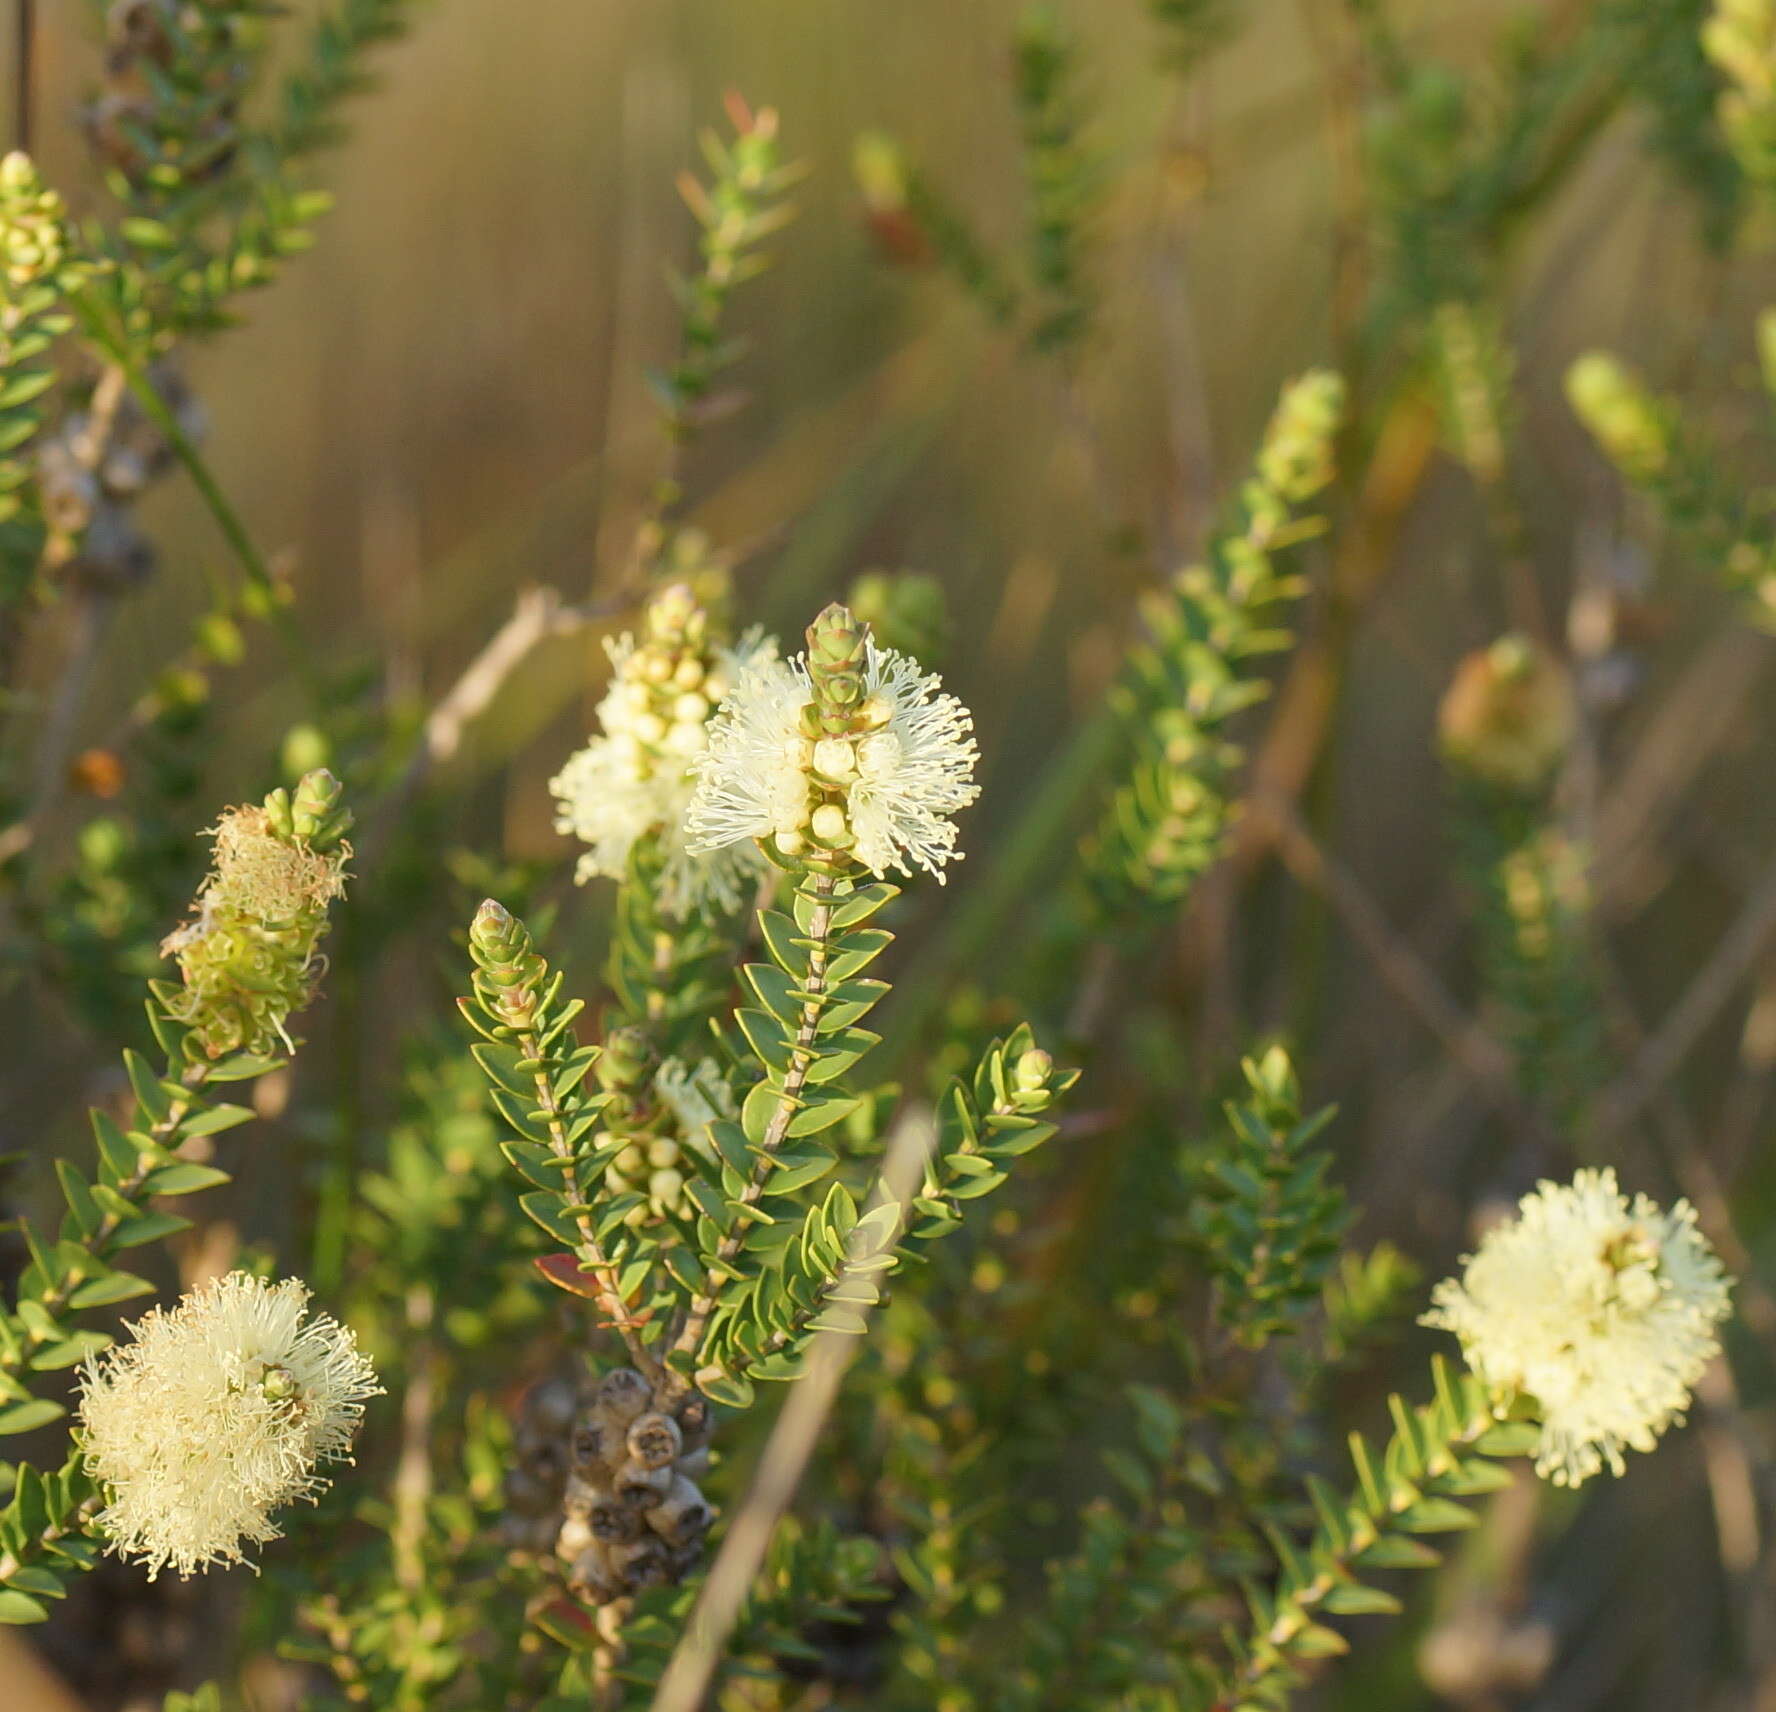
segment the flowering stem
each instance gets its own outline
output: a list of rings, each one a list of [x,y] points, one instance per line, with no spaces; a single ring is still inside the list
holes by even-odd
[[[827,969],[837,875],[824,869],[812,874],[806,894],[812,903],[808,929],[808,965],[799,1020],[779,1096],[759,1145],[750,1178],[736,1202],[740,1214],[718,1247],[705,1272],[703,1284],[671,1346],[671,1355],[694,1358],[716,1306],[719,1290],[752,1225],[745,1212],[758,1203],[773,1167],[773,1158],[786,1136],[816,1056],[815,1045],[821,1014],[827,1001]]]

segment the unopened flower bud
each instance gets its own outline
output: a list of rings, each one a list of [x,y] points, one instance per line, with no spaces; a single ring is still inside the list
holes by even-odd
[[[849,780],[857,772],[857,753],[853,744],[846,738],[822,738],[812,746],[811,761],[814,771],[822,777],[837,783]]]
[[[601,1086],[609,1090],[634,1090],[650,1078],[658,1063],[657,1054],[646,1031],[633,1025],[611,1029],[605,1040],[596,1069],[597,1078]]]
[[[836,803],[825,803],[816,808],[811,818],[810,827],[816,839],[829,846],[837,846],[849,841],[850,829],[844,810]]]
[[[1018,1058],[1014,1072],[1014,1083],[1018,1092],[1035,1093],[1045,1088],[1054,1068],[1052,1056],[1042,1049],[1033,1047],[1023,1052]]]

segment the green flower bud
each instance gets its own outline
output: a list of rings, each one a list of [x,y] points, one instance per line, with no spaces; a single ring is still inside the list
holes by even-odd
[[[650,1079],[658,1061],[656,1051],[646,1032],[638,1027],[626,1026],[613,1029],[606,1037],[596,1071],[597,1079],[605,1089],[630,1091],[644,1086]]]
[[[1671,454],[1670,429],[1655,401],[1621,363],[1605,353],[1592,352],[1578,358],[1566,372],[1565,388],[1570,405],[1611,461],[1633,480],[1648,481],[1663,473]]]
[[[1017,1092],[1025,1094],[1037,1093],[1045,1089],[1054,1068],[1054,1061],[1049,1053],[1039,1048],[1029,1048],[1019,1056],[1014,1069],[1013,1082]]]
[[[808,668],[815,688],[817,712],[823,724],[847,717],[863,697],[863,670],[868,629],[847,607],[835,601],[822,612],[806,632]]]
[[[480,905],[469,931],[470,950],[476,965],[476,985],[486,1002],[504,1021],[515,1027],[522,1027],[533,1017],[546,967],[523,923],[496,901],[488,898]]]

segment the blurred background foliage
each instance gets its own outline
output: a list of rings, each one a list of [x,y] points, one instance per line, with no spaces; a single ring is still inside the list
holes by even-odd
[[[62,989],[25,977],[0,992],[0,1146],[46,1160],[103,1094],[134,991],[120,981],[176,912],[201,856],[189,833],[282,774],[325,761],[406,812],[364,822],[365,876],[295,1088],[269,1097],[286,1145],[260,1142],[229,1203],[253,1243],[290,1238],[298,1214],[320,1210],[317,1282],[378,1239],[327,1206],[341,1167],[428,1134],[427,1100],[472,1131],[472,1101],[426,1045],[452,986],[431,922],[457,923],[493,879],[559,912],[554,953],[591,993],[606,901],[569,885],[546,782],[580,739],[605,678],[601,625],[544,641],[423,779],[406,775],[411,737],[531,584],[598,602],[619,589],[660,463],[649,370],[671,360],[679,314],[662,282],[694,237],[673,186],[730,89],[778,108],[798,216],[730,312],[745,364],[719,382],[745,396],[686,449],[684,516],[735,556],[739,611],[788,635],[867,567],[914,569],[940,581],[948,609],[945,676],[975,713],[985,764],[967,863],[945,894],[927,891],[902,931],[890,1043],[962,1040],[1011,1021],[994,1007],[1017,970],[1046,960],[1062,1023],[1098,1041],[1086,1111],[1040,1168],[1033,1234],[970,1286],[999,1305],[983,1396],[1072,1432],[1107,1313],[1140,1371],[1167,1342],[1167,1261],[1188,1238],[1170,1161],[1254,1038],[1277,1033],[1317,1106],[1365,1243],[1442,1266],[1537,1172],[1615,1160],[1638,1188],[1690,1193],[1750,1273],[1738,1395],[1704,1397],[1699,1429],[1642,1476],[1578,1496],[1514,1487],[1428,1592],[1416,1623],[1360,1648],[1325,1703],[1383,1707],[1776,1705],[1776,1562],[1766,1531],[1776,1179],[1762,1146],[1776,1064],[1770,643],[1682,530],[1626,490],[1574,416],[1563,382],[1571,361],[1600,346],[1634,363],[1758,494],[1772,480],[1756,318],[1776,291],[1767,217],[1714,125],[1718,84],[1698,45],[1706,8],[1689,0],[1111,0],[1056,7],[1057,73],[1014,0],[434,0],[375,58],[382,89],[351,111],[351,135],[326,161],[339,206],[245,326],[193,349],[207,459],[268,558],[290,579],[302,641],[248,625],[243,656],[213,672],[199,740],[176,721],[79,776],[35,831],[38,876],[71,876],[59,898]],[[1038,772],[1104,706],[1139,600],[1225,517],[1282,381],[1313,364],[1344,372],[1351,392],[1329,534],[1301,553],[1300,640],[1247,742],[1256,759],[1230,856],[1188,906],[1141,919],[1112,959],[1064,929],[1030,944],[1090,803],[1039,794]],[[1597,953],[1524,997],[1491,962],[1497,865],[1510,853],[1499,817],[1453,783],[1438,755],[1438,709],[1460,661],[1523,631],[1571,665],[1580,706],[1561,813],[1597,854],[1585,907]],[[126,598],[48,607],[24,637],[20,682],[47,703],[72,652],[88,650],[74,749],[101,748],[142,697],[150,664],[180,656],[229,556],[186,481],[170,480],[144,508],[157,562]],[[891,135],[925,187],[1001,258],[1024,242],[1026,158],[1058,138],[1056,234],[1040,231],[1047,320],[959,286],[938,224],[907,222],[853,160],[860,136]],[[36,155],[78,211],[97,198],[79,128],[67,122],[98,74],[97,31],[83,8],[40,9]],[[1561,1127],[1520,1111],[1511,1004],[1550,1006],[1557,1038],[1528,1087]],[[1066,1500],[1092,1491],[1095,1455],[1026,1506],[1030,1537],[1054,1547]],[[1391,1353],[1377,1376],[1335,1382],[1350,1417],[1374,1425]],[[424,1059],[418,1094],[377,1073],[405,1053]],[[1696,1003],[1663,1056],[1644,1051],[1683,1003]],[[913,1412],[946,1413],[939,1372]]]

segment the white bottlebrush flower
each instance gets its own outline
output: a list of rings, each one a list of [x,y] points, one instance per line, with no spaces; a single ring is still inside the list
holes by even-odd
[[[380,1393],[370,1361],[357,1352],[352,1333],[327,1316],[306,1317],[309,1289],[297,1278],[270,1283],[237,1271],[187,1295],[171,1310],[155,1309],[129,1328],[130,1340],[89,1361],[82,1376],[81,1441],[87,1468],[110,1499],[98,1520],[116,1553],[145,1563],[151,1580],[168,1563],[183,1576],[212,1564],[245,1562],[242,1548],[280,1537],[272,1514],[295,1499],[310,1499],[326,1486],[316,1464],[346,1459],[367,1397]]]
[[[608,645],[613,668],[612,682],[596,711],[600,732],[569,760],[549,784],[557,803],[556,829],[588,845],[575,870],[581,885],[596,877],[623,878],[636,842],[658,832],[663,865],[659,886],[661,908],[680,918],[707,904],[731,912],[748,898],[766,866],[756,851],[746,848],[694,854],[687,849],[685,818],[696,780],[691,766],[706,744],[710,703],[705,690],[724,687],[753,662],[774,655],[774,644],[753,630],[734,647],[712,650],[713,669],[693,690],[650,684],[636,667],[645,664],[634,638],[627,635]]]
[[[823,836],[822,815],[839,808],[856,859],[878,876],[919,866],[943,880],[942,865],[956,857],[954,815],[979,796],[972,774],[978,757],[969,712],[912,659],[869,642],[865,649],[859,730],[811,742],[804,734],[802,715],[815,693],[805,659],[766,661],[739,675],[712,723],[708,747],[697,762],[697,787],[686,820],[692,850],[719,850],[744,841],[775,838],[786,851],[800,850],[808,832]]]
[[[1646,1196],[1624,1197],[1611,1170],[1587,1169],[1566,1186],[1545,1182],[1521,1201],[1518,1214],[1487,1232],[1459,1278],[1439,1283],[1424,1322],[1456,1334],[1473,1374],[1500,1393],[1523,1391],[1539,1404],[1542,1429],[1536,1468],[1557,1484],[1576,1485],[1605,1467],[1620,1475],[1624,1449],[1650,1450],[1663,1430],[1683,1417],[1694,1384],[1719,1347],[1717,1327],[1729,1314],[1729,1282],[1685,1201],[1665,1212]]]
[[[860,860],[879,876],[892,867],[906,874],[908,859],[943,880],[942,865],[956,856],[954,815],[974,802],[980,792],[972,777],[979,753],[971,736],[972,718],[956,697],[940,692],[940,680],[907,657],[872,645],[867,649],[865,683],[867,697],[887,710],[886,723],[856,742],[856,780],[847,792],[847,806]]]

